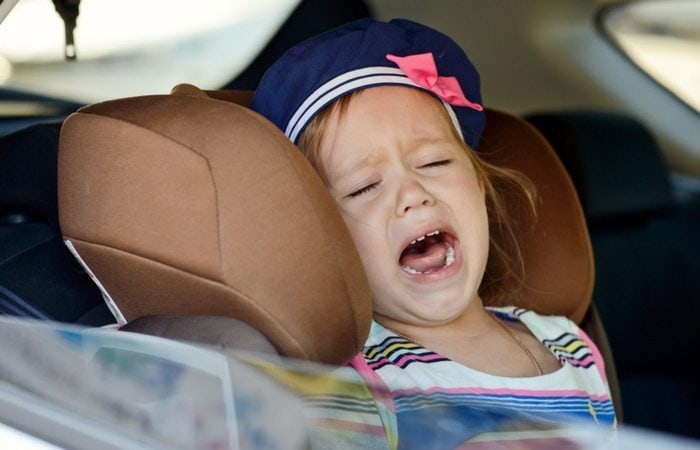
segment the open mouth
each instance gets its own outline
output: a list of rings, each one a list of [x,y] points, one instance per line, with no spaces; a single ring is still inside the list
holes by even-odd
[[[413,275],[420,275],[434,273],[444,269],[455,263],[455,250],[454,246],[456,239],[450,234],[441,230],[436,230],[413,240],[402,252],[399,261],[402,270],[407,273]]]

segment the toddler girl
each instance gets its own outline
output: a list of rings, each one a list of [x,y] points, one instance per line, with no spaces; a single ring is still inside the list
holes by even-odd
[[[462,423],[482,422],[484,411],[514,411],[549,420],[572,416],[613,425],[615,420],[601,356],[595,346],[576,325],[564,317],[542,316],[522,308],[489,306],[508,298],[508,293],[499,291],[496,281],[504,275],[492,272],[504,262],[503,245],[490,243],[489,223],[507,223],[502,202],[509,201],[493,185],[511,184],[532,200],[533,196],[524,176],[483,163],[475,153],[484,124],[477,72],[462,50],[449,38],[434,30],[406,20],[381,21],[361,20],[333,30],[292,48],[267,71],[257,90],[251,107],[275,123],[305,154],[321,176],[338,205],[359,252],[373,295],[374,320],[366,347],[350,364],[371,384],[385,386],[391,397],[380,399],[390,417],[383,419],[397,428],[400,444],[424,438],[426,416],[438,421],[444,405],[457,406]]]

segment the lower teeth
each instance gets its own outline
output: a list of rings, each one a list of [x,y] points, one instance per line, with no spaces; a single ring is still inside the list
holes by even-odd
[[[448,246],[446,253],[445,262],[443,268],[451,266],[455,260],[455,251],[452,246]],[[402,269],[411,274],[423,274],[427,272],[422,272],[418,271],[411,267],[403,264]]]
[[[402,268],[403,270],[411,274],[421,274],[424,272],[420,272],[416,270],[409,266],[404,265]]]
[[[449,245],[446,254],[445,266],[443,267],[448,267],[452,265],[454,263],[455,259],[455,251],[453,247]]]

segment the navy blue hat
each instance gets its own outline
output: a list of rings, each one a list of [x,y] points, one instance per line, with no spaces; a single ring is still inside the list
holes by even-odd
[[[364,19],[341,26],[310,39],[290,49],[266,71],[256,91],[250,107],[275,123],[295,144],[309,122],[323,109],[340,98],[355,91],[379,85],[405,85],[425,90],[440,98],[464,139],[472,148],[476,148],[485,123],[480,93],[478,72],[460,47],[451,39],[440,32],[408,20],[395,19],[387,23],[369,19]]]

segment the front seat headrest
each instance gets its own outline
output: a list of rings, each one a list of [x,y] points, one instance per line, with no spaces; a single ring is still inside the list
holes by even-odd
[[[588,111],[568,111],[553,113],[542,113],[529,116],[528,120],[540,130],[555,149],[569,171],[581,197],[581,201],[590,225],[615,224],[623,220],[632,220],[666,214],[673,210],[673,196],[667,168],[653,136],[640,122],[623,114],[612,112]]]
[[[62,230],[117,303],[127,320],[149,315],[209,315],[234,317],[261,331],[283,355],[336,364],[346,363],[362,348],[368,332],[371,315],[371,300],[364,272],[350,236],[335,205],[319,177],[296,148],[275,127],[254,112],[233,103],[197,95],[163,95],[118,99],[85,107],[67,118],[61,132],[58,168],[59,219]]]

